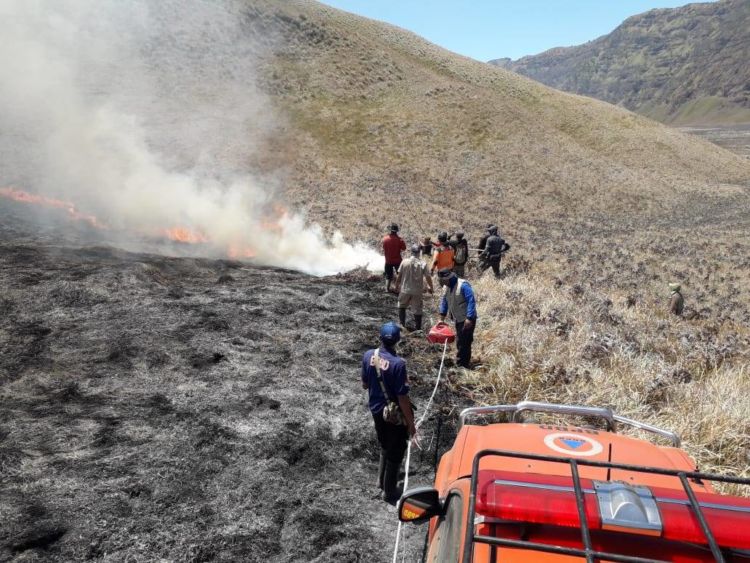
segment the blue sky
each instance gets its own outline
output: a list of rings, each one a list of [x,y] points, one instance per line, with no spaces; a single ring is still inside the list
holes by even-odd
[[[577,45],[609,33],[627,17],[656,8],[676,7],[690,3],[684,0],[443,0],[322,0],[325,4],[371,18],[388,22],[412,31],[434,43],[453,51],[483,61],[504,57],[518,58],[525,55],[536,54],[553,47]]]

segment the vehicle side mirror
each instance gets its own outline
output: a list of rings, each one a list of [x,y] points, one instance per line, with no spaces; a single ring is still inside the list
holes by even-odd
[[[443,511],[443,506],[440,501],[438,493],[435,489],[428,487],[419,487],[421,488],[412,489],[404,493],[398,504],[398,513],[400,521],[405,522],[417,523],[426,521],[437,515],[442,515]]]

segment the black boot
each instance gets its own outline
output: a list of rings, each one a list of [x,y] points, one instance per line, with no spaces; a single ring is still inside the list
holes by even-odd
[[[379,462],[378,477],[378,488],[383,490],[384,486],[384,476],[386,464],[386,457],[385,450],[381,449]]]
[[[401,496],[402,492],[397,486],[399,474],[400,464],[397,464],[391,461],[386,461],[383,484],[384,496],[384,500],[390,504],[395,505]]]
[[[422,315],[415,315],[415,331],[420,331],[422,328]]]
[[[400,308],[398,309],[399,313],[399,321],[401,326],[405,328],[406,324],[406,308]]]

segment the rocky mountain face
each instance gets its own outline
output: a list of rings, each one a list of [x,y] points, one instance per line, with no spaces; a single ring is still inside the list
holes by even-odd
[[[511,70],[558,89],[597,98],[629,109],[664,122],[687,124],[748,123],[750,119],[750,2],[746,0],[723,0],[713,3],[690,4],[681,8],[653,10],[630,18],[608,35],[579,46],[552,49],[546,52],[514,61],[499,58],[489,63]]]

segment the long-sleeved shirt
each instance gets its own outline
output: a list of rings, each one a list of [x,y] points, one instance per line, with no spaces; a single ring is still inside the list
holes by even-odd
[[[466,308],[465,318],[473,321],[477,319],[476,302],[472,287],[466,280],[460,280],[462,282],[459,290],[465,304]],[[440,302],[439,311],[441,315],[446,315],[449,311],[448,294],[454,291],[459,282],[459,278],[453,278],[443,295]],[[465,320],[460,318],[463,312],[452,311],[455,318],[460,321]]]

